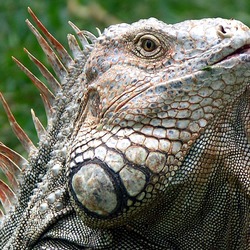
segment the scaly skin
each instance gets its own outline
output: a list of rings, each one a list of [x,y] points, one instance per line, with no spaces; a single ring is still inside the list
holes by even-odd
[[[55,112],[44,136],[41,140],[37,151],[31,154],[23,179],[19,199],[14,211],[7,214],[0,232],[0,249],[248,249],[250,230],[250,121],[249,114],[250,92],[249,88],[250,68],[250,29],[238,21],[219,19],[206,19],[169,25],[152,18],[129,25],[122,24],[109,27],[95,41],[92,48],[84,49],[67,68],[67,73],[62,78],[62,89],[56,94],[54,105]]]

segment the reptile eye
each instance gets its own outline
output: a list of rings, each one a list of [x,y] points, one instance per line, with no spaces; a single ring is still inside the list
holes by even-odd
[[[145,39],[142,43],[142,47],[145,51],[150,52],[151,52],[156,49],[157,46],[156,45],[154,41],[150,39]]]
[[[142,35],[140,34],[136,36],[135,41],[135,50],[134,50],[137,56],[138,56],[149,59],[153,59],[159,57],[161,54],[162,56],[163,48],[161,42],[157,37],[150,34],[144,34]]]

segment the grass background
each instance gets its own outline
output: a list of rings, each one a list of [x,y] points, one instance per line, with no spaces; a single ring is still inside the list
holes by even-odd
[[[40,19],[54,36],[67,48],[67,42],[66,35],[73,32],[67,22],[69,20],[73,21],[79,28],[88,30],[95,33],[95,27],[99,27],[101,30],[111,24],[122,22],[126,22],[130,23],[142,18],[147,18],[153,16],[167,23],[174,23],[182,21],[186,19],[198,19],[206,17],[216,17],[231,18],[240,20],[250,26],[250,4],[249,0],[239,0],[235,1],[231,0],[184,0],[180,1],[174,0],[145,0],[139,1],[131,0],[121,1],[107,0],[103,1],[99,0],[94,1],[86,0],[55,0],[51,1],[47,0],[40,1],[36,0],[9,0],[0,2],[0,81],[0,91],[3,92],[16,118],[21,125],[33,141],[37,144],[37,139],[30,113],[32,107],[45,125],[46,120],[42,102],[40,98],[39,93],[22,71],[20,71],[10,57],[14,55],[38,76],[40,77],[40,73],[32,64],[23,50],[23,46],[27,48],[46,65],[46,60],[33,35],[29,30],[25,23],[25,19],[29,17],[26,7],[30,6]],[[23,149],[11,130],[2,107],[0,105],[0,140],[10,147],[18,151],[19,153],[24,154]]]

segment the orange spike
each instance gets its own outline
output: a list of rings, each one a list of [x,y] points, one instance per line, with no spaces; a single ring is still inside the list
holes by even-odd
[[[16,62],[16,63],[21,70],[31,79],[34,84],[38,89],[44,96],[46,99],[47,97],[48,102],[53,103],[55,97],[54,96],[49,89],[45,86],[43,82],[42,82],[32,73],[19,61],[14,57],[11,58]]]
[[[41,139],[42,136],[46,134],[46,131],[42,124],[38,118],[38,116],[37,118],[33,109],[31,109],[31,113],[34,125],[35,125],[35,128],[39,139]]]
[[[7,146],[0,142],[0,153],[6,156],[7,157],[18,166],[20,167],[26,163],[27,163],[27,160],[24,158],[19,154],[13,150],[7,147]]]
[[[84,30],[82,31],[81,31],[85,37],[89,39],[91,42],[91,43],[95,43],[97,39],[97,37],[95,35],[88,31]]]
[[[45,27],[30,8],[28,6],[28,11],[35,22],[40,29],[41,31],[51,44],[58,54],[64,65],[67,67],[73,62],[73,60],[65,49],[62,45],[62,44],[57,41],[48,31]]]
[[[80,41],[84,49],[88,48],[89,45],[90,47],[90,45],[84,33],[84,32],[81,31],[75,24],[70,21],[68,22],[71,27],[72,27]]]
[[[8,166],[9,171],[17,177],[21,172],[21,170],[18,165],[17,165],[9,158],[5,155],[1,153],[0,154],[0,164],[3,163],[7,166]]]
[[[11,126],[15,134],[19,140],[22,144],[25,149],[29,154],[37,150],[33,143],[32,142],[24,131],[17,122],[10,109],[1,92],[0,93],[0,100],[2,103],[6,113]]]
[[[4,174],[6,176],[14,191],[17,191],[19,186],[16,176],[12,173],[10,169],[10,165],[6,165],[5,163],[1,161],[3,157],[1,155],[0,157],[0,168]]]
[[[61,88],[60,84],[47,68],[36,58],[26,49],[24,47],[24,51],[28,54],[29,57],[38,68],[42,74],[46,79],[49,85],[52,89],[55,93],[56,92]]]
[[[72,51],[74,58],[77,58],[78,56],[83,54],[83,53],[74,35],[68,34],[67,39],[68,37],[68,43],[71,51]]]
[[[5,211],[5,213],[9,212],[11,206],[15,199],[15,195],[8,185],[1,180],[0,181],[0,201],[2,204]]]
[[[26,22],[28,26],[32,32],[36,37],[38,42],[46,55],[54,71],[61,81],[65,78],[68,73],[67,70],[61,62],[57,56],[47,42],[41,35],[35,27],[31,24],[29,20],[26,20]]]

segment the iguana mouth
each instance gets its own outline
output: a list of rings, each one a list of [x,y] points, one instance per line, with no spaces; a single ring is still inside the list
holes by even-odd
[[[249,54],[250,56],[250,44],[246,44],[248,45],[245,45],[236,50],[228,55],[217,62],[218,63],[219,63],[226,60],[230,59],[234,57],[236,57],[242,54]]]

